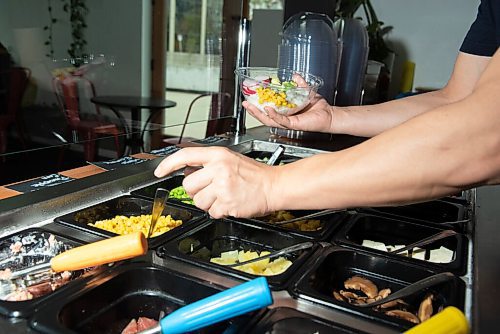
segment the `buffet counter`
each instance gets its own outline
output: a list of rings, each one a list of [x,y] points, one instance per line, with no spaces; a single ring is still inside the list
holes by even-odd
[[[221,332],[229,328],[244,332],[292,331],[301,328],[304,333],[324,332],[397,333],[412,327],[412,322],[375,310],[360,310],[346,299],[333,297],[334,292],[340,291],[345,280],[360,275],[370,278],[380,289],[390,287],[395,290],[425,277],[445,271],[453,273],[453,279],[407,299],[406,309],[413,310],[432,292],[435,310],[450,304],[460,308],[471,323],[473,332],[488,332],[494,329],[496,315],[500,309],[495,302],[500,296],[496,282],[500,275],[500,255],[496,248],[500,228],[496,221],[500,215],[500,208],[494,202],[500,192],[499,187],[489,187],[464,192],[455,196],[392,211],[358,207],[343,213],[333,213],[320,219],[321,228],[313,231],[288,229],[257,220],[231,219],[213,221],[204,213],[186,203],[173,203],[174,214],[183,216],[183,224],[167,233],[150,239],[151,250],[147,256],[108,268],[102,272],[72,281],[37,301],[0,301],[0,326],[8,333],[53,333],[98,332],[98,322],[110,322],[119,312],[102,300],[99,308],[113,310],[105,314],[95,314],[89,307],[100,294],[98,286],[103,285],[102,294],[120,300],[123,290],[132,296],[145,289],[164,291],[153,304],[162,305],[163,311],[176,308],[192,299],[208,295],[250,279],[253,275],[207,261],[232,247],[247,250],[248,245],[261,251],[281,248],[310,240],[315,247],[292,256],[292,264],[282,273],[267,277],[275,301],[268,309],[237,318],[206,332]],[[126,206],[131,210],[150,211],[152,196],[155,188],[179,185],[183,175],[175,174],[161,180],[153,177],[153,171],[165,154],[141,155],[141,162],[106,171],[93,165],[60,174],[72,176],[72,181],[28,193],[0,191],[0,249],[6,237],[16,235],[27,229],[41,229],[63,240],[68,239],[82,244],[113,236],[74,218],[79,214],[87,219],[104,205],[116,211]],[[208,138],[195,144],[225,146],[249,156],[256,152],[272,153],[279,143],[284,145],[286,154],[294,160],[325,151],[335,151],[361,143],[365,139],[360,137],[319,135],[313,140],[294,140],[273,136],[266,127],[257,127],[238,137],[225,136]],[[430,261],[431,250],[421,259],[388,254],[368,246],[368,238],[397,232],[398,242],[409,242],[411,237],[424,236],[445,229],[454,231],[454,237],[439,244],[454,251],[454,257],[446,262]],[[129,310],[141,303],[142,299],[131,302],[125,309]],[[164,286],[161,281],[181,282]]]

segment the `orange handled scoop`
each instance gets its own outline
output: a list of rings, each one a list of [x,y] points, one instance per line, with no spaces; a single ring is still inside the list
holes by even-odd
[[[148,248],[147,240],[142,232],[137,232],[129,234],[118,236],[74,248],[64,252],[52,258],[50,262],[51,268],[55,272],[77,270],[118,261],[131,258],[138,256],[143,255],[147,252]]]
[[[77,270],[123,260],[143,255],[147,252],[148,248],[147,240],[142,232],[135,232],[130,234],[118,236],[77,247],[70,249],[52,258],[50,262],[33,266],[23,270],[12,273],[11,279],[17,278],[26,274],[40,271],[49,268],[56,272]]]

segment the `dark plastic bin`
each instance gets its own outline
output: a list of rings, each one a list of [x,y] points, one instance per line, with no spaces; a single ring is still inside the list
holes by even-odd
[[[302,231],[298,229],[281,226],[266,222],[263,218],[257,218],[247,219],[254,224],[258,224],[273,229],[279,230],[285,232],[310,238],[319,241],[327,239],[344,221],[348,214],[347,212],[340,212],[336,213],[332,213],[312,218],[312,220],[320,220],[320,229],[312,231]],[[316,212],[313,210],[286,210],[296,217],[304,216]]]
[[[358,209],[361,212],[373,213],[395,218],[403,218],[410,221],[420,223],[434,225],[443,228],[450,228],[460,232],[464,232],[468,222],[467,211],[463,205],[449,201],[437,200],[400,206],[387,207],[367,208]]]
[[[100,220],[113,218],[117,215],[132,216],[151,214],[153,201],[147,199],[131,196],[125,196],[116,198],[88,208],[56,218],[55,222],[94,234],[106,238],[117,236],[117,234],[87,224]],[[174,236],[190,228],[206,215],[198,211],[190,210],[184,207],[176,205],[172,203],[168,203],[163,211],[162,215],[171,215],[173,219],[182,220],[183,224],[164,233],[155,237],[149,238],[148,242],[149,248],[154,248]]]
[[[339,324],[334,323],[294,309],[285,307],[280,307],[269,310],[257,324],[251,328],[250,332],[257,334],[265,333],[280,334],[326,333],[333,334],[358,334],[365,333],[358,330],[352,329]]]
[[[10,235],[5,237],[0,240],[0,255],[1,259],[0,270],[4,270],[8,268],[13,271],[23,270],[38,264],[49,262],[52,257],[62,252],[70,249],[74,247],[80,246],[84,243],[77,240],[57,233],[39,228],[31,228]],[[71,279],[59,286],[55,285],[50,286],[49,282],[30,287],[30,293],[32,293],[33,299],[14,301],[0,300],[0,314],[10,317],[26,317],[33,313],[37,307],[46,303],[48,299],[57,294],[64,291],[67,287],[72,285],[77,281],[81,281],[92,275],[106,269],[106,267],[97,267],[90,270],[83,270],[73,271]],[[22,243],[22,250],[14,255],[10,246],[17,242]],[[55,238],[57,247],[50,246],[49,239],[52,234]],[[2,284],[8,284],[8,280],[2,280]]]
[[[398,258],[403,261],[429,267],[439,271],[450,271],[458,275],[464,275],[466,271],[468,247],[468,238],[463,234],[457,234],[434,242],[434,243],[419,247],[426,250],[426,255],[429,256],[430,251],[438,249],[442,246],[454,252],[453,259],[447,263],[438,263],[412,258],[398,254],[392,254],[384,251],[362,246],[363,240],[369,240],[383,243],[387,245],[408,245],[444,230],[436,227],[409,222],[376,215],[364,214],[359,213],[354,215],[350,221],[344,225],[344,227],[330,239],[334,243],[356,248],[362,249],[368,252],[372,252]]]
[[[131,320],[140,317],[145,317],[158,320],[162,310],[166,315],[183,306],[212,295],[224,289],[199,279],[187,277],[180,273],[161,268],[145,263],[135,263],[122,266],[93,280],[83,289],[75,290],[48,303],[33,316],[30,321],[30,327],[42,333],[120,333]],[[238,329],[246,324],[249,319],[256,316],[260,311],[251,313],[198,330],[194,333],[239,333]]]
[[[185,176],[181,175],[176,175],[171,177],[170,177],[159,182],[153,184],[146,187],[141,188],[131,192],[131,195],[141,197],[152,200],[154,199],[155,193],[157,188],[164,188],[170,191],[171,190],[180,186],[182,186],[182,182]],[[169,198],[168,202],[172,202],[177,204],[180,206],[184,206],[190,209],[195,210],[202,212],[204,212],[195,206],[188,203],[182,202],[174,198]]]
[[[184,234],[176,237],[158,248],[156,254],[162,258],[170,257],[194,264],[203,268],[241,279],[248,280],[255,278],[256,276],[236,269],[210,262],[210,258],[219,257],[222,252],[235,250],[270,251],[278,250],[296,244],[311,240],[305,238],[241,222],[225,219],[221,220],[209,220]],[[284,256],[293,263],[286,271],[278,275],[266,276],[270,287],[274,289],[284,288],[293,274],[302,267],[310,254],[319,246],[314,244],[313,248]]]
[[[379,323],[393,327],[398,330],[403,331],[416,325],[406,320],[399,319],[371,309],[363,308],[335,299],[333,295],[333,290],[344,289],[344,280],[356,275],[362,276],[372,281],[379,289],[390,288],[394,292],[412,283],[432,275],[437,272],[422,267],[413,265],[387,257],[371,254],[358,250],[347,249],[339,247],[324,248],[320,256],[296,282],[289,291],[295,297],[305,299],[370,319]],[[453,279],[403,299],[410,305],[410,311],[418,310],[418,306],[428,292],[432,292],[435,297],[433,303],[434,310],[451,305],[463,310],[464,306],[465,284],[458,276]]]

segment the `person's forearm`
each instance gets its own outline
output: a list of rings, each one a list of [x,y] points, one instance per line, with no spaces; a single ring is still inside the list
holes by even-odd
[[[379,135],[357,146],[338,152],[314,156],[289,165],[279,167],[282,172],[276,174],[272,189],[276,194],[270,199],[272,209],[304,209],[337,208],[399,204],[437,198],[477,184],[492,183],[498,182],[500,174],[500,138],[499,134],[500,122],[497,93],[500,89],[500,86],[484,91],[458,103],[445,106],[419,116],[400,126]]]
[[[418,115],[441,106],[454,102],[454,98],[444,90],[425,93],[374,105],[369,105],[342,107],[334,107],[332,127],[332,132],[367,137],[372,137],[398,125]]]

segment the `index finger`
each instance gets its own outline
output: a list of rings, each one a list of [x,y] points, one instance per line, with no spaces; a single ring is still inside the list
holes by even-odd
[[[154,175],[159,178],[170,174],[182,168],[189,166],[202,166],[206,164],[211,161],[213,156],[210,152],[211,148],[207,147],[188,147],[182,149],[167,157],[157,166],[154,172]]]

